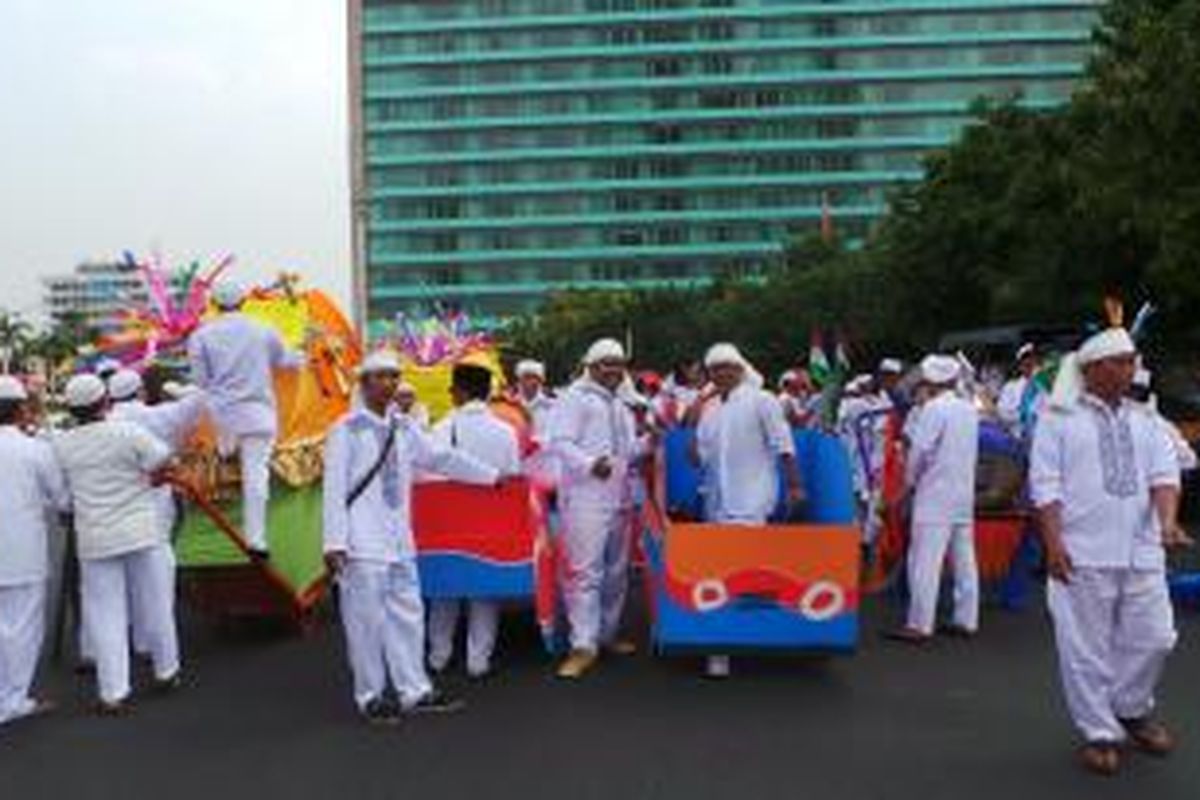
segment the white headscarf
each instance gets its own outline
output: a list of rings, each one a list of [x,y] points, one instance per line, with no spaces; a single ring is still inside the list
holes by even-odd
[[[586,352],[583,361],[584,366],[593,366],[605,360],[615,360],[626,361],[626,355],[623,347],[619,341],[611,338],[603,338],[593,343]]]
[[[1110,328],[1087,339],[1076,351],[1065,356],[1061,361],[1050,399],[1050,405],[1060,410],[1070,408],[1077,400],[1084,390],[1083,367],[1107,358],[1137,354],[1136,344],[1124,328]]]

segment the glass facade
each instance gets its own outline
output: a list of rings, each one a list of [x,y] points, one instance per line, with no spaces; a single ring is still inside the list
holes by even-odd
[[[789,238],[817,230],[826,211],[843,238],[862,238],[896,184],[919,178],[921,154],[948,142],[966,121],[974,98],[1019,96],[1026,105],[1042,107],[1063,102],[1083,69],[1097,12],[1097,0],[835,0],[821,3],[790,0],[358,0],[351,21],[361,297],[372,320],[436,299],[456,299],[478,315],[501,314],[528,308],[547,292],[568,285],[649,285],[756,273],[777,256]]]

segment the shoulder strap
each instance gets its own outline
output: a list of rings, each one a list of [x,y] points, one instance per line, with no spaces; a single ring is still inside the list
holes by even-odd
[[[381,472],[394,447],[397,433],[394,422],[389,428],[388,434],[379,456],[365,475],[357,482],[347,498],[346,503],[347,508],[352,507]]]

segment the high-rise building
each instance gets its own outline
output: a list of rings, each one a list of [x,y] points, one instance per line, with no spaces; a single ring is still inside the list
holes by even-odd
[[[861,239],[884,210],[889,189],[920,177],[922,155],[951,141],[969,118],[974,99],[1016,96],[1028,107],[1048,107],[1067,99],[1088,55],[1098,0],[398,0],[352,0],[350,6],[353,157],[359,311],[380,319],[430,299],[457,300],[476,312],[502,313],[526,307],[556,288],[571,286],[644,286],[755,273],[774,260],[789,240],[831,223],[843,238]]]
[[[149,300],[147,288],[137,268],[123,262],[97,262],[84,262],[76,267],[72,273],[43,278],[43,303],[45,315],[56,322],[75,316],[88,327],[102,330],[113,326],[118,311],[144,306]]]

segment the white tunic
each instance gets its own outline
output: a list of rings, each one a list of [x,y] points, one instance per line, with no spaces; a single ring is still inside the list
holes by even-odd
[[[1051,409],[1041,418],[1034,435],[1030,466],[1030,490],[1034,504],[1039,508],[1061,502],[1064,546],[1076,567],[1162,570],[1165,564],[1159,521],[1151,503],[1150,489],[1162,486],[1180,486],[1179,465],[1173,446],[1152,414],[1125,400],[1115,409],[1086,392],[1068,409]]]
[[[554,408],[555,401],[544,393],[539,391],[533,399],[527,399],[522,395],[520,401],[530,418],[534,442],[541,444],[546,444],[549,434],[549,427]]]
[[[126,554],[161,543],[160,512],[149,474],[166,464],[170,456],[169,448],[143,427],[129,422],[106,420],[84,425],[64,433],[54,440],[54,450],[69,484],[73,503],[79,558],[85,560],[102,559]]]
[[[14,426],[2,426],[0,430],[0,462],[4,470],[4,478],[0,482],[0,575],[0,587],[8,587],[44,581],[48,576],[48,530],[46,514],[47,508],[65,511],[70,507],[64,479],[50,446],[44,442],[26,435]]]
[[[502,476],[518,475],[521,471],[519,446],[515,430],[509,425],[497,418],[482,401],[473,401],[463,405],[438,423],[433,430],[433,438],[439,447],[459,450],[498,470]]]
[[[351,559],[396,563],[414,558],[415,550],[411,527],[411,489],[416,470],[423,469],[440,473],[465,482],[488,485],[496,483],[499,473],[495,468],[439,445],[410,418],[393,411],[385,420],[364,407],[346,416],[331,430],[326,444],[324,480],[324,546],[326,552],[344,551]],[[386,441],[389,425],[395,425],[398,433],[387,465],[376,477],[352,507],[347,510],[346,501],[356,485],[377,461]]]
[[[561,488],[565,502],[620,506],[629,502],[626,479],[632,463],[640,453],[634,417],[617,395],[586,377],[572,385],[558,402],[550,426],[550,448],[561,468]],[[600,457],[608,458],[613,468],[612,475],[603,480],[590,474],[593,466]]]
[[[913,525],[946,525],[970,523],[974,517],[975,479],[978,456],[979,413],[973,404],[949,391],[945,391],[923,404],[912,426],[907,468],[907,484],[914,490]]]
[[[275,436],[278,426],[272,369],[277,368],[296,368],[300,362],[298,357],[288,352],[279,334],[272,329],[242,314],[232,313],[223,315],[205,324],[190,337],[188,345],[192,375],[196,384],[208,393],[212,410],[221,433],[226,436]]]
[[[709,485],[714,494],[709,511],[720,521],[742,520],[761,523],[767,519],[778,503],[778,457],[795,453],[795,447],[791,431],[777,399],[768,393],[743,382],[724,399],[716,401],[705,411],[698,428],[698,449],[701,461],[711,477]]]

